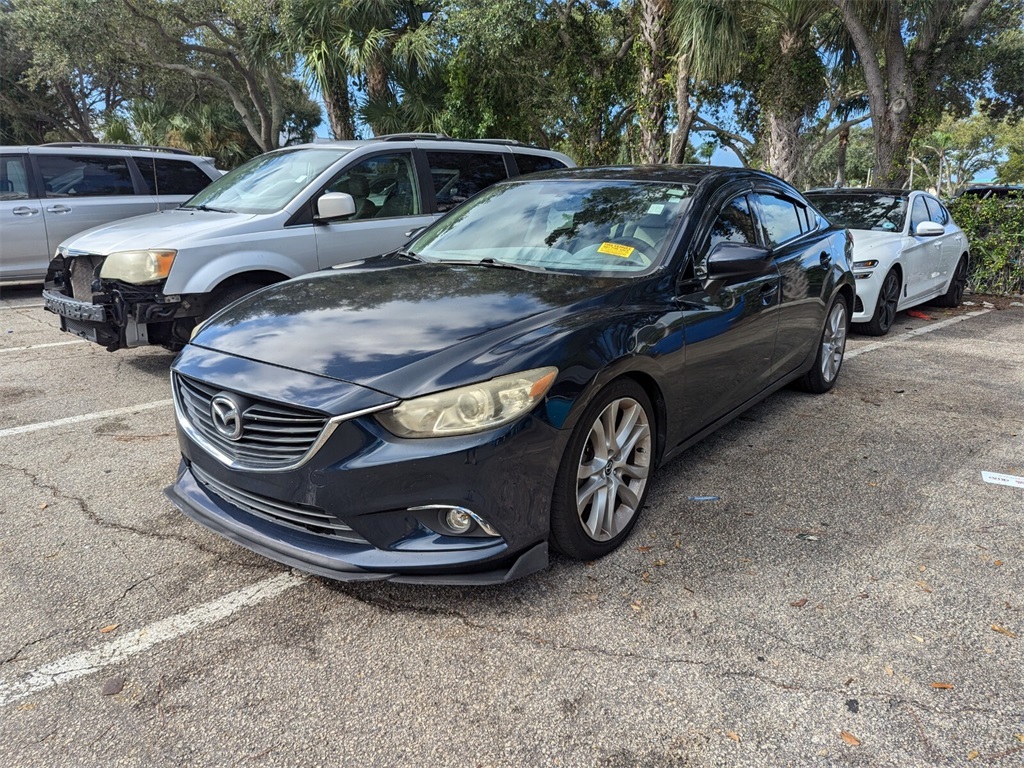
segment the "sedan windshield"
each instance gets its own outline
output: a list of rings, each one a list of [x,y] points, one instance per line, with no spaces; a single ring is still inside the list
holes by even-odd
[[[807,194],[807,199],[813,203],[830,222],[839,226],[851,229],[885,231],[903,231],[907,200],[905,196],[867,193],[863,194]]]
[[[338,148],[298,149],[269,153],[255,158],[216,180],[182,206],[191,209],[257,214],[273,213],[281,210],[314,179],[349,151]]]
[[[688,185],[616,180],[541,180],[503,184],[486,191],[445,217],[411,244],[410,250],[424,260],[514,267],[533,270],[624,275],[645,272],[664,259],[675,227],[688,205],[692,189]]]

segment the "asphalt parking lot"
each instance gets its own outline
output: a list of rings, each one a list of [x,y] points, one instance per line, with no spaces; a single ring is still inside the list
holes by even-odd
[[[208,532],[180,515],[162,495],[178,464],[167,373],[172,354],[150,348],[112,354],[60,332],[33,288],[3,288],[0,309],[0,737],[7,765],[540,766],[1024,765],[1024,490],[983,481],[982,471],[1024,477],[1024,308],[971,306],[952,311],[926,308],[931,320],[901,315],[884,340],[853,336],[838,386],[824,397],[781,391],[661,470],[633,537],[615,554],[591,564],[556,560],[547,571],[507,585],[482,588],[339,583],[298,575]]]

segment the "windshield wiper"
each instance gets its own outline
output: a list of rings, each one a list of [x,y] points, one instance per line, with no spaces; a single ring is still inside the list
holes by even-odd
[[[484,266],[508,269],[531,272],[547,272],[546,268],[540,266],[526,265],[503,261],[488,257],[476,262],[470,262],[468,263]]]
[[[191,209],[204,211],[211,212],[230,213],[234,213],[234,211],[226,209],[222,209],[201,204],[199,205],[190,207]]]
[[[416,253],[410,250],[400,249],[396,251],[395,250],[394,255],[411,260],[419,262],[425,262],[426,260],[421,257]]]

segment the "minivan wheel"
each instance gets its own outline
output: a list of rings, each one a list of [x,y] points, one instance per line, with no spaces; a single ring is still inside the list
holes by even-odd
[[[654,465],[655,429],[652,406],[646,392],[633,380],[623,379],[613,383],[597,395],[587,408],[574,430],[561,462],[553,495],[551,513],[551,542],[556,549],[569,557],[586,560],[602,557],[617,548],[634,527],[645,501]]]
[[[817,394],[829,391],[835,384],[842,364],[849,325],[849,314],[845,298],[841,294],[835,298],[829,309],[818,347],[816,358],[812,367],[798,383],[806,391]]]

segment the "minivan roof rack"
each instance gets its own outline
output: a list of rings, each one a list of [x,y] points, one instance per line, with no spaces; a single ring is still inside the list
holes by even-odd
[[[475,143],[479,143],[512,146],[530,146],[517,140],[504,138],[482,138],[462,139],[441,133],[424,133],[411,132],[407,133],[386,134],[374,137],[374,140],[383,141],[389,141],[412,140],[420,139],[446,141],[465,141]]]
[[[139,150],[165,152],[176,154],[190,155],[193,154],[186,150],[172,147],[145,145],[137,145],[110,143],[72,142],[49,142],[39,146],[62,148],[91,148],[114,149]]]

